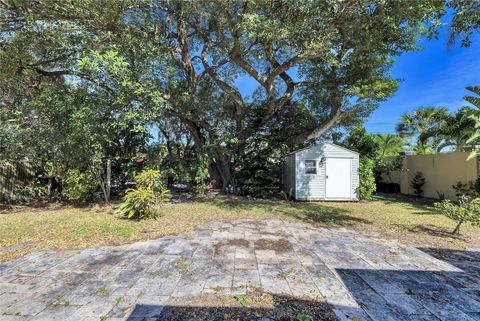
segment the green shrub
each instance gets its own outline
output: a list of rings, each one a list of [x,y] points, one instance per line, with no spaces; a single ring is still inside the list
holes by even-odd
[[[460,226],[465,222],[470,222],[474,226],[480,226],[480,198],[472,198],[461,196],[457,205],[448,200],[444,200],[440,202],[434,204],[435,209],[442,214],[455,221],[457,224],[455,228],[452,232],[452,234],[460,234]]]
[[[357,189],[357,194],[360,199],[372,199],[372,194],[376,191],[376,187],[374,171],[374,165],[375,167],[374,161],[368,158],[364,157],[360,159],[359,170],[359,175],[360,183]]]
[[[124,202],[118,206],[117,211],[124,216],[130,219],[145,219],[156,218],[159,216],[159,212],[156,207],[156,203],[155,196],[153,190],[144,188],[140,188],[138,189],[128,189],[124,197]]]
[[[414,176],[410,185],[413,189],[416,196],[421,197],[423,194],[423,187],[425,183],[425,178],[424,178],[422,173],[420,172],[416,172],[415,176]]]
[[[283,190],[279,192],[280,198],[281,196],[284,200],[288,201],[292,200],[294,191],[293,187],[290,187],[288,191],[288,192],[283,191]]]
[[[455,191],[455,195],[459,198],[463,196],[470,197],[475,197],[479,196],[478,189],[478,178],[475,182],[471,181],[464,183],[460,181],[459,180],[456,184],[452,185],[452,187]]]
[[[83,172],[78,169],[74,169],[68,171],[63,181],[63,188],[62,193],[65,198],[69,201],[74,202],[82,202],[86,201],[91,198],[96,190],[97,183],[93,176],[88,172]]]
[[[160,178],[161,176],[159,170],[146,170],[138,174],[137,174],[135,178],[137,189],[128,189],[125,194],[124,201],[117,209],[117,212],[130,219],[148,219],[152,218],[156,219],[160,213],[158,207],[163,203],[167,202],[171,195],[169,190],[164,185]]]
[[[151,169],[149,169],[141,172],[135,176],[135,182],[139,189],[142,188],[153,190],[159,187],[162,183],[160,179],[160,171]]]

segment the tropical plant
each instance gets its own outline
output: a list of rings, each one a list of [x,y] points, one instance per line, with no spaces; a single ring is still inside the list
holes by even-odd
[[[91,173],[88,171],[81,171],[78,169],[72,169],[67,172],[63,180],[63,187],[62,194],[68,201],[75,202],[83,202],[89,200],[93,195],[98,185]]]
[[[117,207],[117,212],[127,218],[140,220],[141,219],[150,219],[152,218],[156,219],[159,215],[159,211],[156,205],[156,198],[153,190],[144,188],[137,189],[128,189],[125,194],[123,203]]]
[[[405,137],[414,138],[416,139],[417,153],[430,153],[433,147],[440,143],[438,136],[438,129],[441,123],[449,113],[445,107],[425,107],[423,108],[419,108],[410,113],[406,113],[402,115],[400,121],[396,126],[396,130],[400,136]]]
[[[410,184],[410,185],[413,189],[416,196],[421,197],[423,194],[423,187],[425,184],[425,178],[424,178],[422,173],[420,172],[416,172]]]
[[[123,203],[118,206],[117,210],[120,214],[125,216],[130,219],[143,219],[156,218],[160,215],[159,206],[168,201],[171,196],[170,191],[166,188],[161,180],[160,170],[147,169],[137,174],[135,178],[137,189],[128,189],[125,194]]]
[[[475,120],[473,119],[474,111],[471,107],[461,107],[456,113],[444,115],[446,116],[440,123],[437,132],[438,137],[442,139],[442,141],[437,147],[438,152],[447,147],[453,147],[455,151],[463,151],[467,144],[467,142],[474,132],[475,128]]]
[[[480,137],[480,86],[472,86],[465,88],[477,96],[465,96],[464,99],[470,103],[476,108],[471,116],[475,123],[474,127],[475,127],[474,133],[471,136],[467,141],[467,143],[473,143],[477,141]],[[480,151],[475,147],[472,151],[468,158],[469,159],[480,155]]]
[[[292,200],[294,189],[293,187],[290,187],[287,192],[283,191],[283,190],[279,192],[280,198],[281,196],[284,200],[288,201]]]
[[[460,234],[460,226],[466,222],[470,222],[474,226],[480,226],[480,198],[470,198],[465,196],[461,196],[457,205],[448,200],[444,200],[440,202],[434,204],[435,209],[442,214],[455,221],[457,224],[451,234]]]
[[[417,143],[412,148],[416,155],[425,155],[434,154],[436,149],[436,147],[431,145],[427,143],[425,144],[421,142],[417,141]]]
[[[155,199],[157,203],[162,203],[166,201],[171,196],[170,191],[166,188],[161,179],[161,175],[159,170],[148,169],[143,171],[136,175],[135,180],[138,189],[143,189],[150,190],[154,193]]]
[[[160,171],[151,169],[148,169],[141,172],[135,176],[135,181],[138,187],[138,188],[142,188],[146,189],[153,190],[157,189],[162,183],[160,179]]]
[[[376,191],[376,183],[375,179],[374,170],[375,165],[374,161],[370,159],[365,157],[361,157],[359,167],[359,180],[360,178],[359,186],[357,189],[357,194],[360,199],[368,199],[368,200],[372,198],[372,194]]]
[[[397,156],[400,152],[404,151],[404,147],[406,144],[405,139],[401,136],[388,133],[384,134],[379,134],[375,135],[375,139],[378,145],[378,153],[381,157],[390,156]]]

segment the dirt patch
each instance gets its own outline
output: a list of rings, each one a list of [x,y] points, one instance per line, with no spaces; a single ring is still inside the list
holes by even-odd
[[[236,246],[249,248],[249,241],[245,239],[233,239],[225,242],[221,242],[214,244],[214,253],[217,254],[219,253],[220,248],[224,247],[225,246]]]
[[[273,250],[279,252],[288,252],[293,250],[293,245],[286,239],[281,238],[283,239],[281,239],[276,240],[262,239],[260,239],[254,242],[255,249],[260,250]]]
[[[331,308],[325,301],[323,297],[309,298],[297,298],[285,295],[276,295],[262,291],[259,289],[252,289],[245,295],[227,296],[205,295],[197,297],[172,299],[170,303],[162,312],[161,320],[168,321],[180,320],[211,321],[261,320],[261,318],[266,318],[277,321],[305,320],[328,321],[338,320],[335,316]]]

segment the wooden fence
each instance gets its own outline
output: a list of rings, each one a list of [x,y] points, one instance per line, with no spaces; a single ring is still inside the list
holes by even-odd
[[[29,162],[22,161],[15,164],[6,163],[0,164],[0,203],[7,203],[22,200],[33,194],[33,184],[35,177],[34,170]]]

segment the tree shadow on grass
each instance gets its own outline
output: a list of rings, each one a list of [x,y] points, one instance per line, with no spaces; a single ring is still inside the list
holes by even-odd
[[[428,225],[406,224],[395,224],[396,227],[402,230],[407,231],[413,233],[420,233],[427,234],[431,236],[450,239],[454,240],[467,241],[467,239],[464,235],[452,234],[452,230],[446,228],[433,225]]]
[[[409,209],[414,210],[418,210],[412,214],[425,215],[433,215],[437,214],[433,207],[434,202],[439,200],[428,199],[426,198],[421,198],[404,195],[398,194],[378,194],[374,196],[374,200],[381,201],[388,205],[401,205]]]
[[[226,200],[208,200],[202,201],[211,205],[233,211],[243,211],[260,212],[278,214],[280,219],[281,217],[298,219],[305,222],[323,225],[345,226],[352,225],[356,223],[361,223],[372,224],[369,220],[363,219],[350,215],[351,211],[346,209],[333,207],[323,204],[311,202],[292,202],[277,200],[256,200],[234,199]]]

